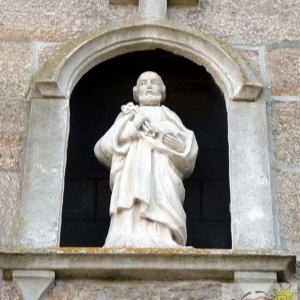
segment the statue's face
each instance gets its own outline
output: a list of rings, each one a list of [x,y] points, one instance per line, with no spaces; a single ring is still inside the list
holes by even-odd
[[[162,101],[162,96],[163,84],[160,77],[155,73],[153,72],[146,72],[140,75],[137,83],[138,95],[140,105],[149,106],[155,106],[160,105],[161,99]]]

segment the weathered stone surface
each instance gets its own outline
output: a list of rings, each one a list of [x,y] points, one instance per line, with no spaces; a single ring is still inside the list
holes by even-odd
[[[181,26],[176,25],[172,22],[165,20],[160,20],[159,24],[150,24],[146,26],[137,19],[127,23],[117,24],[114,28],[108,27],[100,30],[96,30],[90,33],[63,45],[60,50],[56,53],[55,58],[48,63],[38,75],[36,79],[35,87],[32,91],[32,97],[40,99],[41,95],[48,97],[60,97],[64,96],[68,98],[71,92],[72,84],[78,81],[84,73],[104,59],[105,61],[109,57],[113,57],[133,51],[148,50],[153,50],[161,47],[166,50],[172,49],[174,53],[184,56],[189,59],[204,66],[207,70],[214,78],[216,82],[228,98],[238,101],[254,101],[260,96],[262,88],[251,68],[247,68],[246,64],[238,52],[228,46],[211,40],[207,37],[186,28],[182,30]],[[187,51],[188,47],[198,53],[196,57],[189,51]],[[124,48],[124,41],[128,46]],[[164,40],[164,45],[160,42]]]
[[[32,66],[32,49],[30,43],[19,42],[0,42],[0,70],[2,70],[0,74],[0,98],[6,97],[24,97],[29,89],[32,72],[31,68]],[[0,5],[0,16],[2,7],[1,9],[2,2]]]
[[[0,169],[17,169],[19,165],[20,158],[23,145],[22,137],[22,133],[25,127],[25,121],[27,110],[28,103],[20,100],[21,101],[0,101]]]
[[[19,243],[25,245],[31,245],[37,247],[55,246],[59,244],[60,223],[65,165],[66,142],[68,135],[69,109],[69,104],[68,100],[49,99],[45,100],[34,99],[31,104],[31,114],[29,127],[28,144],[24,169],[24,174],[23,195],[20,220],[21,224],[19,238]]]
[[[28,104],[26,101],[20,100],[14,100],[10,101],[0,101],[0,135],[10,135],[19,134],[23,132],[25,127],[25,123],[26,115]]]
[[[149,18],[164,18],[166,17],[167,7],[167,0],[140,0],[139,3],[139,13],[143,16]]]
[[[49,44],[43,43],[42,45],[38,45],[38,67],[41,68],[46,61],[54,55],[59,48],[60,44],[61,43],[47,43]]]
[[[279,274],[285,273],[289,277],[294,271],[293,267],[296,257],[288,252],[259,250],[255,250],[203,249],[189,247],[183,248],[146,248],[142,249],[132,248],[118,248],[82,247],[76,248],[70,247],[32,248],[18,247],[0,247],[0,265],[6,271],[3,275],[5,279],[9,279],[10,272],[17,269],[22,270],[51,270],[55,272],[56,278],[63,280],[72,279],[90,279],[120,281],[128,280],[133,281],[174,281],[208,280],[212,281],[219,280],[231,280],[234,272],[275,272]]]
[[[294,48],[291,49],[287,48],[280,48],[268,52],[266,56],[266,66],[271,86],[271,90],[273,95],[293,95],[300,96],[300,49]]]
[[[194,281],[188,282],[183,281],[177,282],[137,282],[123,282],[87,281],[76,281],[64,282],[58,281],[54,289],[47,294],[46,299],[49,300],[77,300],[81,299],[92,300],[117,300],[146,299],[144,300],[157,299],[163,300],[172,299],[209,299],[213,300],[217,299],[221,299],[221,285],[215,283]]]
[[[296,167],[300,165],[300,102],[278,102],[273,104],[273,131],[275,146],[275,156],[277,160],[281,163]]]
[[[17,135],[13,136],[9,136],[0,134],[0,169],[7,169],[14,170],[18,169],[19,164],[21,156],[22,150],[23,145],[21,136]]]
[[[13,233],[14,225],[14,221],[15,223],[19,204],[18,202],[19,184],[18,174],[10,172],[0,172],[0,245],[8,244],[12,237]]]
[[[254,103],[250,103],[228,102],[227,110],[228,116],[228,131],[230,174],[230,189],[231,199],[230,206],[231,214],[232,242],[233,248],[272,249],[274,245],[274,233],[273,228],[272,201],[270,189],[269,160],[266,117],[266,105],[264,99],[262,97]]]
[[[23,300],[41,300],[48,290],[52,288],[54,283],[55,278],[55,274],[53,271],[37,270],[14,270],[12,274],[13,282],[16,287],[22,296]]]
[[[300,34],[300,29],[297,21],[300,17],[300,10],[297,0],[279,1],[262,1],[258,4],[250,0],[235,1],[231,0],[220,1],[210,0],[204,0],[196,7],[170,6],[168,12],[169,18],[180,24],[196,26],[208,33],[237,44],[249,44],[256,45],[285,40],[299,40]],[[43,6],[37,5],[35,1],[9,0],[2,0],[0,6],[0,18],[1,22],[0,35],[4,37],[13,37],[23,39],[48,40],[56,41],[67,39],[73,36],[78,36],[93,29],[101,27],[109,22],[113,22],[134,17],[137,12],[137,5],[110,5],[108,0],[91,0],[87,1],[69,0],[63,2],[58,0],[47,0],[43,2]]]
[[[168,5],[193,5],[197,6],[198,2],[198,0],[168,0]],[[139,2],[139,0],[109,0],[109,3],[112,4],[121,4],[125,5],[129,4],[133,4],[137,5]]]
[[[235,44],[254,45],[258,45],[267,43],[278,42],[285,40],[299,40],[300,36],[300,29],[298,22],[300,15],[300,8],[298,0],[276,1],[260,1],[259,3],[249,0],[242,0],[238,1],[232,0],[217,1],[213,0],[200,0],[197,8],[188,8],[170,7],[168,14],[170,18],[179,23],[199,27],[205,32],[213,35]]]
[[[71,285],[66,287],[62,286],[56,286],[45,295],[45,300],[79,300],[83,299],[88,300],[96,300],[96,298],[94,295],[94,293],[87,288],[81,287],[77,288]],[[102,299],[100,300],[104,299],[100,297],[99,300]]]
[[[234,280],[235,282],[244,283],[258,282],[262,283],[262,282],[266,283],[267,282],[271,282],[276,283],[277,281],[277,276],[276,272],[242,272],[236,271],[238,272],[234,272]]]
[[[11,281],[3,281],[2,285],[2,287],[0,283],[0,299],[3,300],[22,300],[22,298],[18,291],[16,289]]]
[[[288,244],[295,243],[300,243],[300,234],[299,236],[300,228],[300,208],[299,204],[300,202],[300,194],[299,190],[300,182],[300,173],[291,173],[279,172],[277,175],[277,189],[279,205],[280,213],[279,215],[280,219],[280,223],[283,236],[286,240]]]
[[[257,51],[251,50],[243,50],[239,49],[240,53],[244,56],[248,63],[250,64],[254,71],[257,76],[257,78],[260,78],[260,71],[259,58],[259,54]]]
[[[122,5],[117,6],[109,4],[107,0],[89,0],[87,1],[73,0],[62,1],[58,0],[44,0],[42,5],[37,5],[36,0],[27,0],[29,1],[17,0],[13,1],[7,0],[0,1],[0,18],[1,22],[0,31],[0,36],[9,38],[33,40],[50,40],[55,41],[69,39],[72,37],[77,36],[90,31],[96,28],[100,28],[109,22],[116,22],[119,20],[128,18],[131,13],[137,13],[137,7],[133,5],[126,7]]]

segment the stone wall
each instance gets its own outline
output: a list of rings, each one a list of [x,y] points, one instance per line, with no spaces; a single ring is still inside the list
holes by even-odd
[[[278,236],[278,245],[293,250],[300,251],[300,218],[299,207],[300,195],[299,191],[300,179],[300,123],[299,119],[300,93],[300,28],[299,24],[300,8],[298,0],[267,0],[258,2],[247,0],[201,0],[197,8],[170,7],[168,13],[169,19],[177,23],[194,26],[205,32],[225,41],[241,51],[250,61],[260,77],[264,87],[269,130],[270,167],[272,172],[274,211],[279,216],[277,222],[281,232]],[[109,5],[107,0],[91,0],[87,1],[71,0],[62,1],[54,0],[45,0],[40,4],[35,1],[9,0],[0,0],[0,7],[0,101],[0,244],[9,245],[14,242],[14,234],[19,225],[14,222],[17,218],[21,202],[23,162],[26,151],[27,129],[30,107],[27,96],[32,81],[36,72],[63,42],[111,22],[133,18],[137,11],[136,6]]]
[[[54,288],[49,291],[43,299],[48,300],[105,300],[113,299],[120,300],[146,299],[173,300],[182,299],[180,300],[191,299],[221,299],[221,284],[195,281],[189,282],[182,281],[178,282],[153,282],[149,283],[141,282],[125,282],[127,281],[117,282],[95,281],[91,280],[81,281],[77,280],[63,281],[57,280]],[[0,299],[5,300],[21,300],[21,296],[11,282],[5,281],[2,288],[2,293],[0,290]]]

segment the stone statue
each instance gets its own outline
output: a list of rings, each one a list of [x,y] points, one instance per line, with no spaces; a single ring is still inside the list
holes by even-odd
[[[185,191],[182,180],[190,176],[193,171],[198,151],[198,146],[193,132],[185,128],[178,116],[169,109],[161,104],[165,99],[166,89],[160,75],[149,71],[141,74],[137,81],[137,85],[133,89],[133,99],[140,104],[136,106],[131,102],[121,107],[121,112],[112,126],[102,138],[96,144],[94,150],[96,156],[101,163],[110,168],[110,186],[112,190],[110,209],[111,223],[104,247],[176,247],[185,246],[187,237],[186,228],[186,216],[182,206],[185,195]]]

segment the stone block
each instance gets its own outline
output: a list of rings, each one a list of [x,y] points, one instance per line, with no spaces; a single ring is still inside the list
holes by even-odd
[[[48,99],[35,99],[31,104],[31,122],[28,131],[28,144],[24,169],[23,197],[20,218],[22,221],[19,231],[19,238],[18,243],[38,247],[57,246],[59,243],[59,238],[63,187],[65,167],[66,139],[68,132],[69,108],[68,100]]]
[[[146,300],[155,299],[165,300],[172,299],[179,299],[183,300],[192,299],[203,299],[210,300],[221,299],[221,285],[216,283],[193,281],[158,282],[158,281],[149,282],[111,281],[78,281],[80,282],[71,281],[67,282],[57,281],[54,289],[48,293],[45,299],[48,300],[56,300],[60,299],[73,300],[81,299],[92,300],[119,300],[142,299]]]
[[[22,100],[13,100],[11,101],[0,101],[0,135],[12,135],[21,133],[24,131],[27,112],[28,103]]]
[[[297,20],[299,20],[300,10],[297,0],[277,1],[264,1],[258,5],[255,1],[245,0],[237,1],[231,0],[217,1],[211,0],[199,1],[198,7],[192,6],[185,7],[177,6],[170,6],[168,12],[169,18],[179,24],[197,26],[207,33],[237,44],[243,44],[258,45],[286,40],[299,40],[300,30]],[[4,0],[0,4],[0,16],[1,20],[0,35],[6,38],[12,38],[26,40],[61,41],[103,26],[110,22],[116,22],[134,17],[137,11],[137,5],[111,5],[108,0],[91,0],[87,1],[69,0],[65,2],[57,0],[45,0],[42,7],[33,0],[25,1],[19,0],[12,1]],[[175,3],[192,4],[198,2],[194,0],[174,0],[169,3]],[[123,0],[126,2],[132,4],[134,0]],[[109,1],[116,3],[116,0]]]
[[[3,70],[0,74],[0,98],[6,98],[15,97],[16,98],[25,96],[29,90],[30,84],[30,80],[32,75],[32,49],[30,43],[20,42],[0,42],[0,70]],[[0,5],[0,12],[1,8],[2,3]]]
[[[24,130],[27,113],[27,109],[28,103],[24,101],[20,100],[15,100],[11,101],[0,101],[0,169],[17,169],[19,165],[22,150],[23,146],[22,134]]]
[[[278,102],[273,104],[272,111],[273,117],[273,132],[275,148],[275,156],[277,160],[281,163],[291,166],[296,167],[300,167],[300,136],[299,132],[300,124],[300,102]]]
[[[295,48],[291,49],[287,48],[282,48],[269,51],[266,55],[266,66],[267,72],[270,82],[271,87],[271,91],[273,95],[287,95],[300,96],[300,49]]]
[[[198,4],[198,0],[168,0],[168,5],[192,5],[196,6]],[[139,0],[109,0],[109,3],[112,4],[117,4],[124,5],[133,4],[137,5],[139,2]]]
[[[17,173],[9,172],[0,172],[0,245],[7,245],[11,241],[14,231],[14,227],[17,226],[15,223],[19,205],[18,197],[19,191],[19,179]]]
[[[50,291],[45,297],[44,299],[47,300],[79,300],[83,299],[88,300],[103,300],[107,298],[95,298],[92,292],[87,289],[78,289],[66,288],[56,287]]]
[[[59,49],[60,43],[44,43],[40,45],[36,45],[38,46],[37,55],[38,53],[38,67],[41,68],[46,61],[52,57],[55,53]]]
[[[258,3],[250,0],[242,0],[238,1],[232,0],[217,1],[213,0],[199,1],[198,8],[192,8],[170,7],[168,11],[169,18],[180,24],[196,26],[208,34],[210,34],[234,44],[245,45],[258,45],[287,40],[299,40],[300,34],[300,29],[298,22],[300,15],[300,7],[297,0],[277,1],[262,1]]]
[[[46,271],[40,270],[38,271],[34,270],[30,271],[26,270],[14,270],[12,276],[14,285],[15,285],[22,296],[23,300],[39,300],[43,299],[43,297],[47,292],[53,285],[55,278],[55,273],[52,271]]]
[[[165,0],[140,0],[139,3],[139,12],[142,16],[147,17],[151,19],[161,18],[165,18],[166,17],[167,7],[167,1]]]
[[[20,135],[16,135],[10,136],[0,134],[0,169],[5,170],[17,170],[20,162],[23,145],[23,141]]]
[[[277,281],[277,276],[276,272],[244,272],[236,271],[238,272],[234,272],[234,281],[240,283],[276,283]]]
[[[21,296],[11,281],[5,281],[7,280],[3,281],[2,285],[2,287],[0,283],[0,299],[3,300],[22,300],[22,298]]]
[[[300,205],[299,207],[300,199],[299,187],[300,185],[300,173],[291,173],[279,172],[276,177],[277,189],[279,205],[279,212],[281,231],[283,236],[288,244],[300,244],[300,234],[299,236],[300,228]]]
[[[230,166],[230,191],[231,197],[230,202],[232,242],[232,248],[265,249],[271,249],[274,245],[274,240],[272,202],[270,187],[269,160],[266,115],[266,107],[265,100],[262,98],[254,103],[249,103],[245,104],[231,101],[227,107],[228,115],[228,137],[230,148],[229,156]]]
[[[250,64],[254,71],[257,76],[257,78],[260,78],[260,69],[259,54],[257,51],[251,50],[243,50],[239,49],[240,53],[244,56],[248,63]]]
[[[130,17],[130,14],[137,12],[136,6],[115,6],[109,5],[108,0],[91,0],[87,1],[71,0],[64,1],[56,0],[44,0],[42,5],[37,5],[36,0],[29,0],[24,2],[23,0],[4,0],[0,2],[0,17],[1,23],[0,30],[0,34],[3,38],[29,40],[50,41],[62,41],[89,32],[94,29],[103,27],[109,22],[115,22]]]

